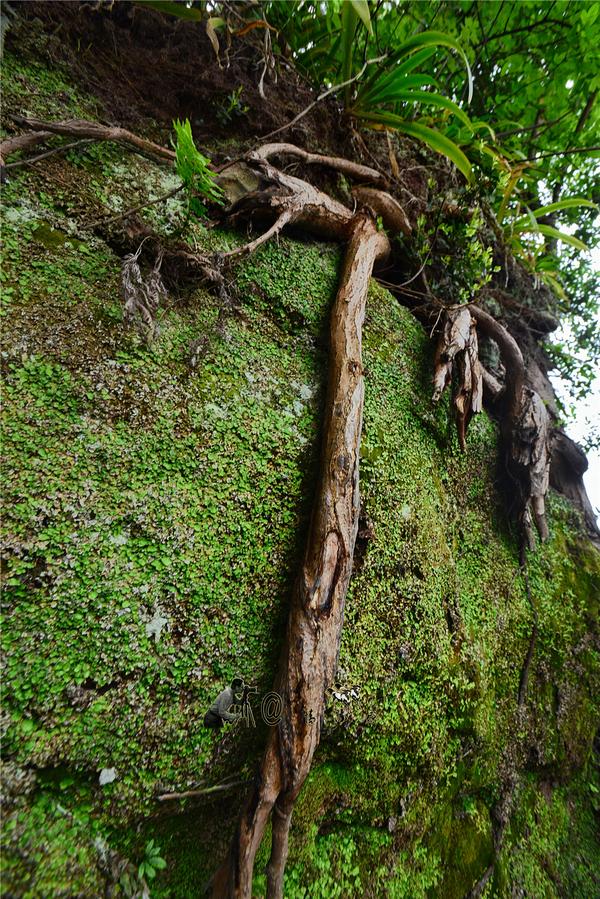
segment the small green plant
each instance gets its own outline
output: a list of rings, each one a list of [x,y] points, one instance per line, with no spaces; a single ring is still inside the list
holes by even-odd
[[[146,845],[144,859],[139,865],[138,872],[140,879],[154,879],[158,870],[166,869],[166,861],[160,855],[160,847],[155,844],[154,840],[150,840]]]
[[[427,221],[423,214],[417,219],[416,247],[417,253],[422,263],[435,258],[442,264],[433,276],[432,286],[438,295],[451,303],[466,303],[491,281],[492,273],[499,270],[493,264],[493,255],[491,247],[484,241],[483,217],[479,209],[468,211],[465,218],[458,216],[450,216],[437,224]]]
[[[188,213],[192,212],[199,216],[205,216],[206,208],[199,198],[201,196],[210,201],[219,205],[223,205],[223,194],[221,189],[215,182],[215,175],[210,169],[210,160],[198,151],[193,140],[190,123],[188,119],[183,122],[174,120],[174,127],[176,135],[175,149],[176,153],[176,169],[185,186],[189,201]]]
[[[244,87],[241,85],[228,95],[226,104],[220,105],[216,110],[216,116],[221,125],[225,126],[232,122],[234,117],[240,117],[246,114],[250,107],[244,104],[241,100],[241,95]]]

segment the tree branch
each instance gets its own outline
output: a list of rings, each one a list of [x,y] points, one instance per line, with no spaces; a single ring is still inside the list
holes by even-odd
[[[529,157],[522,161],[534,161],[539,159],[548,158],[567,155],[570,154],[595,152],[600,150],[600,145],[594,145],[596,146],[573,148],[567,149],[560,151],[554,151],[540,154]]]

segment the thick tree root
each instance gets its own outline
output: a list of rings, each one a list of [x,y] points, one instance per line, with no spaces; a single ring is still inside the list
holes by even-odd
[[[503,326],[481,308],[471,305],[471,312],[482,332],[494,340],[498,345],[504,361],[506,372],[505,394],[506,412],[502,419],[507,455],[508,469],[519,489],[519,518],[527,539],[529,548],[533,549],[535,545],[532,523],[532,517],[542,542],[548,538],[549,534],[545,516],[545,496],[548,490],[550,466],[550,422],[543,402],[537,393],[525,385],[525,366],[521,350],[514,339]],[[488,388],[492,386],[488,378]]]
[[[374,263],[390,250],[386,236],[377,230],[373,215],[365,209],[350,222],[350,236],[338,292],[331,318],[329,375],[324,427],[321,483],[315,501],[303,564],[294,588],[278,678],[274,687],[283,699],[283,713],[278,726],[271,731],[254,790],[245,807],[228,856],[213,880],[214,897],[251,897],[254,859],[268,821],[272,816],[272,847],[268,870],[268,898],[283,896],[283,877],[288,849],[288,835],[294,804],[310,768],[320,738],[325,692],[335,677],[346,593],[350,577],[359,516],[359,455],[364,389],[361,355],[362,331],[369,280]]]
[[[289,144],[267,144],[221,172],[219,180],[231,204],[228,212],[233,219],[257,211],[275,221],[260,237],[220,258],[228,261],[251,252],[294,222],[319,236],[348,242],[339,289],[332,313],[330,365],[324,425],[321,479],[312,515],[302,567],[294,588],[275,691],[281,695],[283,710],[279,725],[271,730],[254,787],[243,810],[228,855],[212,880],[213,896],[250,899],[254,862],[268,822],[272,821],[272,846],[267,872],[268,899],[282,898],[290,825],[295,802],[307,776],[320,739],[326,691],[335,677],[347,589],[352,569],[359,514],[359,456],[364,390],[361,354],[362,329],[369,279],[375,262],[389,252],[389,241],[375,223],[378,214],[392,232],[410,235],[410,224],[394,197],[372,188],[356,188],[353,195],[361,205],[357,214],[303,180],[277,170],[268,160],[275,155],[292,155],[306,163],[324,165],[360,181],[386,185],[386,178],[374,169],[339,158],[315,155]],[[521,520],[531,541],[531,514],[543,540],[547,535],[543,501],[548,484],[548,420],[539,395],[525,387],[525,366],[519,346],[506,329],[482,309],[470,303],[470,312],[448,317],[449,329],[438,352],[436,393],[448,382],[453,358],[459,365],[462,389],[455,398],[462,446],[469,415],[481,407],[482,382],[471,319],[498,344],[506,367],[506,381],[503,388],[484,371],[486,390],[504,404],[503,428],[508,462],[521,493]],[[175,256],[198,269],[225,294],[224,278],[218,264],[183,247],[159,248],[153,271],[145,282],[136,267],[139,253],[125,261],[127,311],[150,331],[163,289],[159,272],[162,256]],[[32,146],[56,134],[86,139],[121,141],[140,152],[173,162],[175,153],[128,131],[81,120],[53,123],[26,118],[16,120],[31,131],[0,144],[0,156]],[[494,811],[495,859],[500,851],[516,783],[513,772]],[[536,637],[536,611],[533,603],[534,625],[519,684],[517,712],[523,711]],[[492,863],[471,894],[480,895],[493,873]],[[461,320],[458,344],[451,332]]]
[[[0,142],[0,168],[4,171],[5,159],[11,154],[37,145],[45,141],[54,136],[53,132],[47,131],[40,131],[36,132],[30,132],[23,134],[10,137]]]

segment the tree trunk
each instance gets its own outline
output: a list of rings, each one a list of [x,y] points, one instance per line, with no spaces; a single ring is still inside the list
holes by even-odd
[[[359,514],[359,456],[364,390],[361,355],[363,323],[370,275],[375,261],[388,253],[389,245],[385,234],[377,231],[373,215],[364,209],[353,220],[340,283],[331,317],[329,374],[323,437],[322,472],[311,520],[303,564],[293,591],[285,641],[275,688],[283,700],[281,722],[271,730],[254,789],[242,814],[227,858],[217,873],[212,886],[214,897],[251,897],[254,858],[272,811],[272,849],[268,869],[268,896],[272,899],[283,896],[283,877],[288,849],[288,835],[294,803],[308,774],[320,738],[326,689],[332,684],[336,670],[346,594],[351,574]]]

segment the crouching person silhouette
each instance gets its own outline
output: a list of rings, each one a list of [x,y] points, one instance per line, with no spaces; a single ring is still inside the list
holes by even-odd
[[[224,721],[229,723],[237,721],[240,717],[240,713],[232,713],[227,711],[233,706],[242,702],[244,687],[244,681],[240,678],[234,678],[230,686],[225,688],[218,696],[205,714],[203,723],[205,727],[217,729],[222,728]]]

